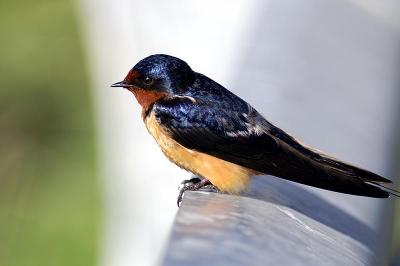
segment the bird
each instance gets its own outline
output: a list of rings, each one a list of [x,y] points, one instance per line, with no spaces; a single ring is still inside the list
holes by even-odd
[[[176,57],[164,54],[153,54],[139,61],[128,73],[122,81],[112,84],[111,87],[122,87],[132,92],[142,109],[141,115],[147,129],[168,159],[180,167],[198,176],[183,185],[178,197],[178,207],[185,191],[209,187],[221,192],[237,194],[247,189],[251,176],[262,175],[269,175],[310,186],[347,194],[378,198],[387,198],[391,195],[399,196],[397,191],[386,186],[392,182],[377,174],[342,161],[303,144],[298,140],[265,119],[258,111],[245,101],[218,83],[203,74],[196,72],[184,61]]]

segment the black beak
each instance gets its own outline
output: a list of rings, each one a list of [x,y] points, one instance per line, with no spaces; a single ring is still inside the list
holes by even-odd
[[[115,83],[110,86],[113,87],[120,87],[127,88],[134,87],[134,85],[129,84],[125,81],[122,81]]]

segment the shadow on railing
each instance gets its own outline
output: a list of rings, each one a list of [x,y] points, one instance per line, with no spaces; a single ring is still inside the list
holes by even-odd
[[[288,207],[340,232],[347,235],[372,249],[374,248],[374,241],[376,238],[376,233],[364,223],[326,200],[306,189],[297,185],[289,184],[285,181],[277,182],[274,177],[270,177],[275,180],[261,180],[259,179],[254,182],[249,192],[245,194],[245,196],[279,205]]]

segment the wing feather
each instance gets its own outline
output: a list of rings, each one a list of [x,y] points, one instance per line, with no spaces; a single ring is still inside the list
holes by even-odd
[[[269,123],[252,107],[240,99],[225,99],[223,106],[217,102],[186,99],[182,97],[175,97],[158,102],[153,108],[157,121],[170,133],[172,138],[187,148],[208,154],[227,161],[249,168],[261,173],[272,175],[292,181],[316,187],[350,194],[375,197],[388,197],[389,193],[367,182],[391,182],[383,177],[340,161],[306,147],[282,130]]]

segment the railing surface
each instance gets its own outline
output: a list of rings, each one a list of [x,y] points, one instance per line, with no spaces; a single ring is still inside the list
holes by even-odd
[[[177,216],[162,264],[166,266],[194,265],[369,265],[382,265],[384,259],[375,253],[378,238],[377,233],[364,223],[333,204],[315,194],[304,187],[268,176],[255,177],[249,192],[239,196],[207,192],[187,192]]]

